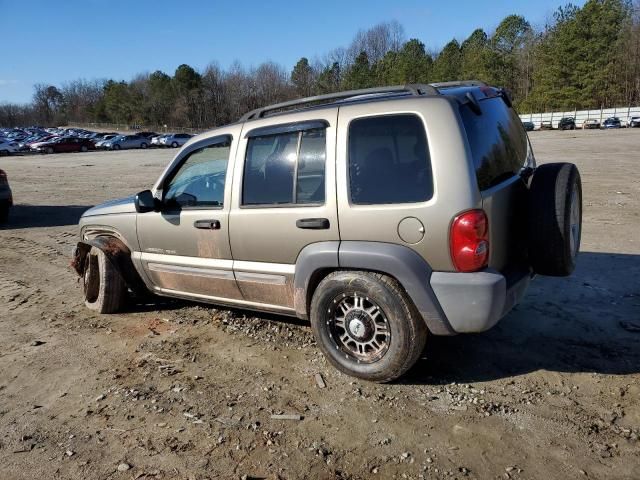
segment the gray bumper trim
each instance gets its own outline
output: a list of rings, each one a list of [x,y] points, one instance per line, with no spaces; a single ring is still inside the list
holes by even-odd
[[[498,272],[493,270],[487,270],[479,272],[469,273],[433,272],[431,276],[431,286],[452,328],[458,333],[482,332],[491,328],[521,299],[525,292],[529,281],[530,276],[526,275],[508,289],[506,278]]]

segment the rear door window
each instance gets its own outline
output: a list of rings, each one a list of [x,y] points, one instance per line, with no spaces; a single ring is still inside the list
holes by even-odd
[[[418,116],[411,114],[400,114],[356,119],[350,123],[348,140],[350,197],[353,204],[361,205],[408,203],[425,202],[433,196],[433,185],[429,151],[423,122]]]
[[[478,183],[480,190],[485,190],[518,174],[527,161],[528,143],[527,136],[521,121],[515,111],[507,106],[500,97],[479,100],[482,115],[477,115],[468,106],[461,106],[460,111],[473,158]]]
[[[251,137],[248,141],[243,183],[242,204],[246,206],[303,205],[318,205],[324,203],[325,193],[326,133],[324,128]]]

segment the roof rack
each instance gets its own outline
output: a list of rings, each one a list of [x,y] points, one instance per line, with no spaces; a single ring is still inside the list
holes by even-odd
[[[303,105],[330,103],[336,100],[340,100],[363,95],[382,94],[406,93],[417,96],[424,95],[439,95],[436,85],[418,84],[408,84],[395,86],[370,88],[346,91],[321,95],[288,101],[256,109],[249,112],[242,116],[239,121],[242,122],[264,117],[267,112],[275,111]]]
[[[477,80],[469,80],[465,81],[455,81],[435,83],[429,84],[433,87],[437,89],[442,89],[460,87],[474,87],[479,86],[477,87],[488,86],[485,82]]]

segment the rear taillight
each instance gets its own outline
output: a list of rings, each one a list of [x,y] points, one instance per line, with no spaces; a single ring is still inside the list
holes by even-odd
[[[484,211],[479,209],[465,212],[457,216],[453,221],[450,232],[450,248],[452,260],[457,271],[464,272],[473,272],[482,269],[488,265],[489,255],[489,228],[487,216]]]

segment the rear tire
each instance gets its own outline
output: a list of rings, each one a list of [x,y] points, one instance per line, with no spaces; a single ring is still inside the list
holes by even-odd
[[[140,147],[143,149],[146,149],[148,145],[146,143],[142,143]]]
[[[319,347],[332,365],[348,375],[375,382],[389,382],[401,376],[415,364],[424,349],[427,335],[427,329],[425,323],[398,282],[386,275],[363,271],[338,271],[330,274],[322,280],[314,293],[311,305],[311,326]]]
[[[121,148],[121,146],[117,144],[113,146],[113,149],[116,150],[120,150]]]
[[[537,274],[553,276],[568,276],[573,272],[580,245],[582,217],[582,194],[580,174],[576,166],[569,163],[551,163],[537,167],[533,176],[529,192],[528,217],[528,229],[529,257],[532,268]]]
[[[125,283],[120,274],[103,252],[96,247],[92,247],[86,258],[85,272],[83,276],[84,298],[86,306],[90,309],[103,314],[114,313],[121,309],[125,304],[127,291]]]
[[[84,153],[88,151],[88,149],[86,145],[82,145],[80,149],[81,152]]]
[[[54,153],[54,149],[51,147],[47,147],[46,152],[48,154],[52,154]]]
[[[174,141],[171,145],[173,148],[177,148],[178,147],[178,143]]]

